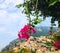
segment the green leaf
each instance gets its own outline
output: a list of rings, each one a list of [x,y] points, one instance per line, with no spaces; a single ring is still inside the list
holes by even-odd
[[[56,0],[59,2],[60,2],[60,0]]]
[[[56,0],[51,0],[49,3],[49,7],[53,5],[58,1]]]
[[[19,52],[19,53],[23,53],[26,52],[26,53],[31,51],[27,48],[21,48]]]
[[[16,5],[17,8],[19,8],[23,5],[21,4]]]

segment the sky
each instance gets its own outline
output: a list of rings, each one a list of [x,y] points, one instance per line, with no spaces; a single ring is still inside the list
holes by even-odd
[[[5,46],[9,44],[9,42],[10,42],[15,39],[17,38],[18,31],[26,24],[27,24],[26,15],[22,14],[22,8],[18,9],[16,6],[16,4],[23,3],[23,0],[0,0],[0,50],[5,47]],[[51,26],[50,23],[51,25],[50,20],[51,22],[51,18],[47,18],[45,21],[41,22],[41,24],[39,25],[44,26]],[[56,21],[56,23],[57,23],[57,22]]]

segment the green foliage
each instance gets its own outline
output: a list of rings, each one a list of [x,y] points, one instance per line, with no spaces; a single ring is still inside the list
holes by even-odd
[[[58,21],[59,27],[60,27],[60,24],[59,23],[60,23],[60,0],[24,0],[24,3],[20,5],[19,3],[17,6],[19,8],[19,7],[23,7],[24,9],[23,9],[23,13],[27,15],[27,17],[30,17],[31,14],[32,16],[36,17],[36,18],[40,16],[43,16],[45,18],[51,16],[53,18],[51,19],[51,23],[53,23],[54,21]],[[37,22],[37,24],[40,22]],[[40,14],[40,15],[39,14]],[[37,17],[36,16],[37,16]],[[31,21],[31,20],[30,20]]]
[[[52,35],[54,37],[52,39],[55,41],[59,41],[60,43],[60,32],[57,33]]]
[[[49,5],[50,6],[54,5],[57,1],[58,0],[50,0]]]
[[[42,21],[42,19],[38,18],[34,18],[31,23],[32,23],[32,26],[34,26]]]
[[[60,36],[54,36],[54,41],[59,41],[60,43]]]
[[[57,41],[58,42],[60,42],[60,29],[59,29],[51,35],[51,39],[53,40],[53,43]]]
[[[31,51],[26,48],[21,48],[19,52],[20,53],[29,52]]]
[[[9,51],[1,52],[0,53],[16,53],[14,52],[13,51],[13,50]]]
[[[19,4],[15,6],[18,7],[16,8],[20,8],[23,4]]]
[[[29,25],[30,23],[32,27],[33,25],[33,27],[42,21],[43,20],[41,20],[38,18],[39,16],[40,15],[38,9],[37,11],[38,4],[38,0],[36,0],[36,2],[33,0],[29,1],[31,0],[27,1],[29,0],[24,0],[24,3],[23,4],[19,4],[15,6],[18,8],[23,7],[24,8],[22,12],[22,13],[26,14],[27,18],[28,22],[29,20]],[[35,17],[37,18],[34,18],[32,21],[30,15],[34,16]],[[37,8],[32,7],[35,5],[31,5],[34,4],[34,1],[36,5],[35,6]],[[32,12],[33,11],[35,12]]]

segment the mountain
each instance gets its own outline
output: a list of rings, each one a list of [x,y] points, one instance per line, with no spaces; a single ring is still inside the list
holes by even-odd
[[[48,32],[50,28],[51,27],[41,26],[39,27],[35,27],[35,28],[37,31],[35,35],[36,36],[47,35],[49,35]],[[54,33],[57,29],[57,27],[53,27],[52,32]]]
[[[48,35],[49,27],[44,27],[40,26],[42,27],[37,28],[39,27],[35,27],[36,31],[37,30],[36,34],[32,35],[35,36],[39,36],[44,35]],[[15,47],[18,46],[19,46],[19,44],[21,40],[17,39],[14,40],[9,43],[9,45],[7,45],[4,49],[3,47],[2,51],[6,51],[10,50]],[[55,26],[52,31],[55,32],[57,29]],[[24,41],[23,39],[22,41]]]
[[[18,46],[19,46],[19,44],[20,40],[18,39],[16,39],[12,41],[8,44],[10,45],[7,45],[4,49],[3,47],[2,51],[7,51],[12,49],[13,47]]]

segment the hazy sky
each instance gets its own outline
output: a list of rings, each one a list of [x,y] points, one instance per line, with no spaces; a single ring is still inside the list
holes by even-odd
[[[17,38],[17,34],[20,28],[21,29],[27,22],[26,17],[23,13],[22,15],[22,9],[23,8],[19,9],[15,7],[17,5],[15,4],[23,3],[23,0],[0,0],[0,50],[5,46],[8,44],[9,44],[9,42]],[[50,19],[52,18],[47,18],[47,20],[46,20],[39,25],[43,26],[50,26]]]

